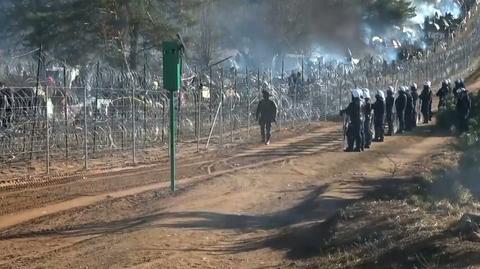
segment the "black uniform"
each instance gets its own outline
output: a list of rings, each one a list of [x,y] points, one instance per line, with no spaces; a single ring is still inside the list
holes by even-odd
[[[388,130],[387,135],[389,136],[393,135],[394,130],[394,126],[393,109],[395,101],[395,99],[393,95],[393,93],[387,92],[386,103],[386,118],[388,126]]]
[[[471,107],[471,101],[470,97],[466,91],[459,91],[457,95],[458,97],[456,108],[458,129],[460,133],[467,132],[468,130],[468,120],[470,115]]]
[[[372,105],[369,99],[366,99],[363,107],[364,119],[363,129],[364,141],[364,148],[370,148],[373,134],[371,128],[370,128],[372,113],[373,110]]]
[[[374,113],[374,121],[375,133],[375,137],[374,141],[377,142],[383,142],[384,140],[384,130],[385,110],[385,103],[383,99],[384,98],[379,97],[378,96],[376,101],[372,106]]]
[[[341,112],[345,114],[349,117],[349,122],[347,130],[347,140],[348,146],[346,150],[348,152],[355,151],[360,152],[362,147],[361,128],[362,122],[361,117],[362,119],[361,112],[362,114],[361,107],[361,102],[359,98],[354,98],[347,108]]]
[[[412,86],[410,89],[411,91],[412,100],[413,104],[413,109],[412,118],[408,120],[412,121],[411,122],[411,126],[414,128],[417,127],[417,123],[418,111],[417,111],[419,95],[418,96],[417,88]]]
[[[460,91],[460,89],[465,88],[464,82],[462,80],[458,80],[454,82],[456,83],[455,84],[453,90],[453,94],[456,100],[458,100],[458,95]]]
[[[447,103],[447,99],[449,92],[448,84],[444,82],[443,81],[442,86],[439,90],[436,95],[439,99],[438,110],[439,110],[442,108],[446,108]]]
[[[413,125],[412,118],[414,118],[414,112],[413,99],[412,95],[408,92],[405,92],[407,103],[406,101],[405,116],[404,120],[405,124],[405,130],[409,131],[413,130],[414,126]]]
[[[268,99],[268,94],[266,97],[264,94],[264,99],[259,102],[256,113],[256,119],[259,121],[262,139],[263,142],[269,142],[271,137],[271,128],[272,122],[276,122],[277,107],[274,102]]]
[[[421,101],[421,110],[423,117],[423,121],[426,125],[431,119],[431,112],[432,98],[432,93],[430,87],[426,86],[424,86],[424,88],[419,98]]]
[[[395,101],[395,104],[397,116],[399,120],[399,128],[398,133],[402,133],[405,129],[405,114],[407,102],[407,97],[405,93],[406,92],[400,91],[398,96]]]

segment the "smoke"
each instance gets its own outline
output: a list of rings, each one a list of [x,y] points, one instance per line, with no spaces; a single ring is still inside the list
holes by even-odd
[[[458,17],[461,13],[460,5],[454,0],[434,0],[428,1],[414,0],[413,3],[416,8],[416,16],[408,20],[403,25],[394,25],[389,22],[381,22],[370,23],[365,20],[367,1],[345,0],[242,0],[214,1],[208,12],[208,19],[212,26],[217,45],[225,50],[237,50],[241,56],[236,59],[244,65],[263,68],[270,68],[274,57],[282,57],[288,54],[299,54],[336,60],[345,59],[346,53],[349,49],[356,58],[360,58],[365,55],[377,54],[388,60],[396,59],[397,49],[404,44],[412,45],[416,43],[417,47],[425,47],[422,41],[423,35],[421,26],[427,16],[433,17],[435,13],[442,14],[449,12]]]
[[[425,1],[415,0],[414,4],[416,8],[416,16],[408,21],[412,24],[422,24],[425,20],[426,17],[431,17],[436,14],[441,15],[447,13],[451,13],[457,19],[461,14],[461,7],[459,3],[453,0],[436,0],[431,2]]]
[[[363,42],[359,27],[362,17],[360,4],[350,4],[358,1],[334,0],[319,1],[315,0],[267,0],[259,1],[251,0],[247,1],[233,0],[231,1],[220,1],[213,4],[209,13],[217,32],[219,47],[237,49],[249,59],[245,61],[248,65],[262,67],[263,63],[271,63],[274,55],[297,54],[303,54],[308,55],[319,48],[332,54],[343,55],[350,48],[355,54],[367,48]]]
[[[363,21],[362,29],[364,34],[363,40],[366,44],[374,48],[376,53],[381,55],[386,61],[398,60],[398,49],[408,46],[425,50],[428,47],[425,39],[424,23],[427,18],[431,18],[435,16],[442,16],[449,13],[455,18],[459,18],[462,14],[461,5],[455,0],[414,0],[412,3],[415,8],[415,16],[407,20],[400,25],[383,25],[380,27],[377,25],[373,26]]]

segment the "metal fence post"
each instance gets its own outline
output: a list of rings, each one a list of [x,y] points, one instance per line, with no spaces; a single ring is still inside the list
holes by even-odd
[[[325,94],[325,122],[327,121],[328,105],[328,91],[326,91]]]
[[[196,86],[196,90],[198,90],[197,105],[198,105],[197,110],[197,152],[200,152],[200,146],[201,132],[202,128],[201,115],[202,110],[201,108],[203,95],[202,97],[202,91],[203,89],[201,79],[201,75],[199,75],[199,79]]]
[[[282,128],[282,124],[285,119],[286,121],[285,117],[281,117],[283,116],[284,107],[283,109],[283,98],[282,94],[280,94],[280,98],[278,106],[279,108],[278,110],[280,114],[278,117],[278,125],[281,130]],[[280,88],[282,88],[284,81],[284,69],[285,67],[284,58],[282,59],[281,74],[281,79],[279,84],[280,86]]]
[[[221,80],[220,99],[220,104],[221,102],[220,109],[220,145],[223,146],[224,124],[224,112],[223,108],[224,100],[224,71],[222,67],[221,69]]]
[[[66,78],[66,67],[64,64],[63,69],[63,74],[64,82],[63,80],[64,92],[64,115],[65,135],[65,156],[68,160],[69,155],[69,151],[68,146],[69,148],[68,133],[68,96]]]
[[[132,157],[133,165],[137,164],[136,163],[136,124],[135,97],[135,87],[133,84],[131,94],[131,103],[132,123]]]
[[[212,66],[210,66],[209,71],[210,76],[209,83],[209,96],[210,94],[209,103],[209,117],[210,123],[212,123],[213,117],[212,118],[213,110],[213,74],[213,70]]]
[[[234,98],[232,97],[236,94],[237,90],[237,71],[235,68],[234,75],[234,85],[233,89],[232,96],[230,96],[230,116],[231,134],[231,143],[235,142],[234,141],[234,126],[233,107],[234,107],[233,100]]]
[[[87,89],[88,88],[84,87],[83,106],[84,104],[84,154],[85,158],[84,163],[84,168],[87,172],[88,168],[88,142],[87,115]]]
[[[165,131],[166,119],[165,114],[167,103],[164,96],[162,96],[162,139],[161,139],[163,144],[165,141]]]
[[[250,126],[251,116],[250,99],[250,94],[249,81],[249,77],[248,68],[246,67],[246,80],[247,98],[247,139],[250,139]]]
[[[45,119],[46,131],[46,170],[48,176],[50,173],[50,141],[49,122],[49,117],[48,113],[49,103],[49,87],[47,86],[45,90],[45,96],[46,102],[45,109],[46,121]]]
[[[97,153],[96,152],[97,142],[97,130],[98,110],[98,99],[99,81],[99,77],[100,73],[99,68],[99,62],[97,62],[96,67],[96,76],[95,95],[95,102],[93,110],[94,115],[93,120],[94,121],[93,124],[93,154]]]
[[[40,45],[38,56],[37,71],[36,77],[36,81],[34,101],[34,119],[33,126],[31,131],[30,144],[30,161],[34,160],[33,159],[34,144],[36,127],[37,120],[38,100],[38,92],[40,85],[40,72],[42,64],[42,57],[43,47],[44,46]]]
[[[147,98],[147,77],[146,73],[147,65],[145,62],[144,66],[143,75],[143,122],[143,148],[145,149],[147,146]],[[153,105],[155,103],[154,100],[153,95],[151,99]],[[145,57],[146,59],[146,54]]]

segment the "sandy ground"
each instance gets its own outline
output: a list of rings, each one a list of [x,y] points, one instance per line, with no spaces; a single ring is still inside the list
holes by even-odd
[[[440,158],[455,139],[434,133],[431,126],[421,126],[412,134],[388,138],[386,143],[374,145],[374,149],[363,153],[342,153],[340,126],[317,127],[307,134],[283,139],[269,146],[258,146],[228,152],[193,167],[180,167],[179,191],[173,195],[168,191],[168,173],[158,167],[127,172],[38,188],[1,192],[0,243],[0,268],[295,268],[302,267],[302,258],[312,240],[308,234],[283,236],[288,231],[324,221],[338,210],[360,199],[375,190],[382,179],[415,176],[430,172],[432,160]]]

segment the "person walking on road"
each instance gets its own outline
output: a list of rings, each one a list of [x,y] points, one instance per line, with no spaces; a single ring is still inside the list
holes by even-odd
[[[256,113],[256,120],[259,122],[262,140],[262,142],[269,146],[271,137],[271,129],[272,123],[276,122],[277,108],[276,104],[270,99],[270,93],[266,91],[262,91],[263,99],[259,102]]]

